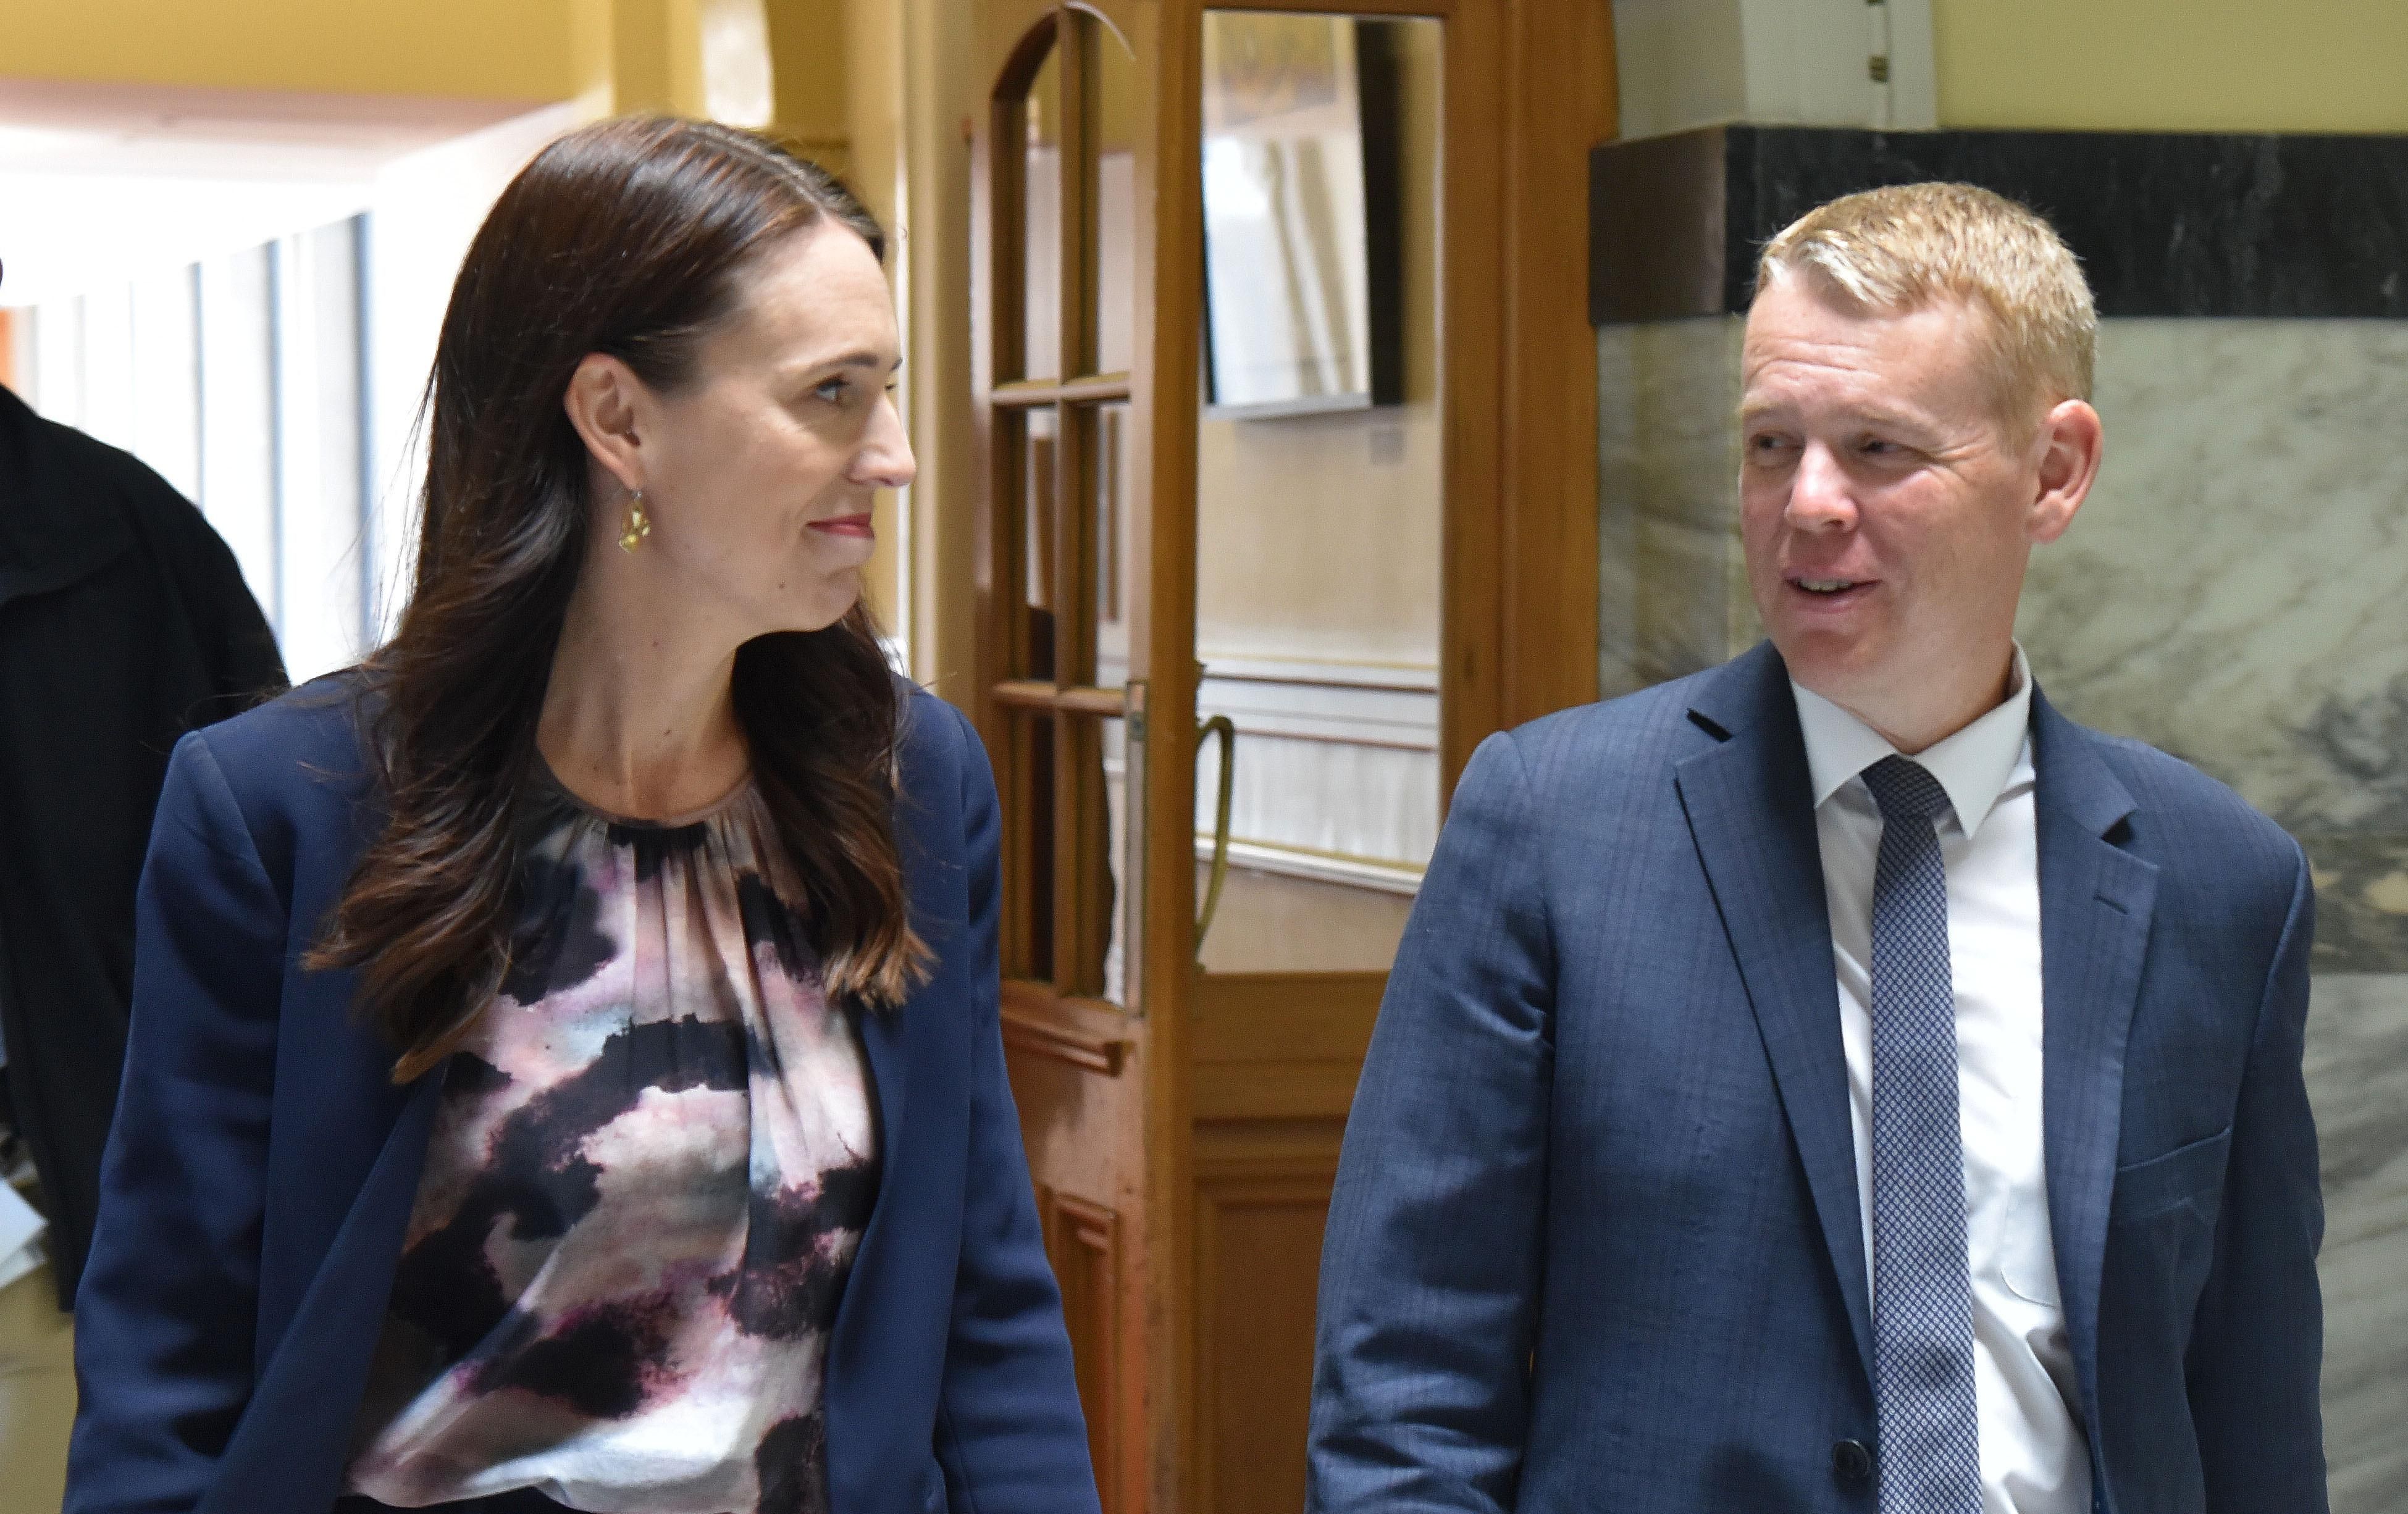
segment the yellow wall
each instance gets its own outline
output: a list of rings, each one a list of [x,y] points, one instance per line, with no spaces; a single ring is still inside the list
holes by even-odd
[[[765,7],[772,54],[776,108],[775,130],[820,164],[840,174],[848,172],[850,89],[847,52],[850,8],[842,0],[767,0]],[[864,89],[878,93],[878,80],[864,80]]]
[[[539,102],[570,99],[588,87],[592,32],[608,18],[580,15],[609,0],[413,0],[408,4],[364,4],[340,0],[0,0],[0,76],[316,93],[431,95]]]
[[[2408,132],[2408,0],[1932,0],[1939,112],[1942,126],[2201,131]]]

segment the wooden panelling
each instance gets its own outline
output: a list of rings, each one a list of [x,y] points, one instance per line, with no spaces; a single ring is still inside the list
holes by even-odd
[[[1145,1200],[1135,1155],[1140,1148],[1145,1057],[1142,1041],[1112,1034],[1129,1018],[1108,1007],[1074,1000],[1039,1001],[1025,984],[1006,984],[1005,1058],[1036,1188],[1046,1249],[1060,1286],[1106,1514],[1142,1514],[1147,1503]],[[1096,1065],[1117,1060],[1117,1072]]]
[[[1195,1111],[1197,1121],[1342,1120],[1348,1109],[1386,978],[1383,973],[1204,975],[1197,979],[1194,1030]]]
[[[1199,1143],[1196,1220],[1199,1380],[1196,1414],[1200,1433],[1194,1483],[1197,1509],[1237,1513],[1303,1508],[1316,1293],[1321,1248],[1338,1153],[1338,1125],[1331,1124],[1282,1139],[1277,1155],[1246,1157],[1243,1136],[1226,1146],[1208,1134]]]
[[[1284,973],[1201,977],[1197,986],[1193,1058],[1200,1065],[1257,1061],[1348,1061],[1359,1064],[1386,982],[1385,973]]]
[[[1194,1030],[1197,1191],[1194,1225],[1197,1340],[1192,1508],[1216,1513],[1301,1508],[1314,1314],[1322,1237],[1347,1113],[1385,981],[1379,973],[1291,973],[1198,977]]]
[[[1057,996],[1047,984],[1007,980],[1000,1007],[1002,1038],[1008,1050],[1053,1060],[1111,1077],[1118,1077],[1131,1047],[1125,1017],[1109,1005]]]
[[[1047,1251],[1062,1293],[1065,1321],[1073,1346],[1080,1396],[1088,1412],[1091,1453],[1095,1460],[1105,1514],[1120,1514],[1122,1497],[1111,1472],[1118,1464],[1123,1429],[1111,1378],[1111,1364],[1123,1360],[1121,1297],[1124,1290],[1120,1216],[1110,1207],[1040,1187],[1039,1196]]]

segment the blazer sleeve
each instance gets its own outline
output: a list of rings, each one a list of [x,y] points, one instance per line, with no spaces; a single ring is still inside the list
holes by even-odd
[[[202,736],[181,738],[172,756],[136,899],[136,941],[130,1039],[116,1117],[104,1156],[96,1235],[78,1294],[75,1347],[80,1395],[70,1453],[65,1514],[188,1511],[202,1499],[251,1391],[267,1131],[287,914],[257,854],[232,792]]]
[[[1059,1293],[1044,1250],[1018,1117],[1005,1071],[999,1027],[999,816],[992,772],[975,732],[956,713],[962,751],[962,804],[968,883],[968,964],[971,991],[972,1104],[961,1245],[939,1411],[937,1445],[951,1507],[972,1514],[1095,1514],[1099,1502]]]
[[[1328,1514],[1440,1510],[1492,1514],[1513,1507],[1528,1417],[1527,1376],[1541,1276],[1555,974],[1552,939],[1534,843],[1539,821],[1522,756],[1509,733],[1485,739],[1466,767],[1391,975],[1346,1129],[1324,1247],[1309,1448],[1308,1508]]]
[[[2288,916],[2266,983],[2234,1118],[2213,1264],[2195,1319],[2187,1364],[2188,1393],[2210,1514],[2275,1509],[2319,1514],[2329,1507],[2319,1393],[2323,1327],[2316,1259],[2324,1229],[2317,1144],[2302,1066],[2315,902],[2306,861],[2299,855]]]

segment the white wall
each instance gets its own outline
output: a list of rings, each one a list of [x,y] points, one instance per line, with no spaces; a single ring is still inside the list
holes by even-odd
[[[366,468],[369,480],[367,617],[379,640],[389,634],[408,592],[424,459],[415,435],[417,417],[452,287],[466,248],[501,191],[536,150],[578,121],[578,107],[565,104],[533,112],[394,160],[379,170],[371,189],[366,264],[371,289],[366,325]]]
[[[388,157],[372,165],[347,161],[344,178],[277,177],[266,166],[244,180],[115,171],[11,171],[7,131],[0,128],[0,254],[7,260],[7,298],[27,307],[18,326],[20,387],[37,410],[136,454],[198,505],[233,550],[297,681],[349,664],[387,635],[405,591],[422,462],[411,431],[457,264],[495,195],[535,150],[575,121],[575,107],[560,105]],[[79,263],[60,225],[88,225],[95,255]],[[9,235],[34,212],[54,219],[39,237]],[[154,235],[126,217],[159,217]]]

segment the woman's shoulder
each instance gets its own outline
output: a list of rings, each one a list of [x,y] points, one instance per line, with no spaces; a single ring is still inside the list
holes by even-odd
[[[298,761],[318,768],[345,765],[365,770],[368,690],[366,678],[356,667],[321,677],[228,719],[208,725],[195,734],[222,765],[235,764],[258,777]]]
[[[985,750],[970,721],[953,704],[899,676],[896,678],[899,706],[897,751],[909,785],[912,778],[957,792],[969,767],[985,768]]]
[[[255,836],[266,831],[308,829],[317,819],[348,830],[359,802],[372,788],[366,733],[372,697],[364,676],[353,668],[317,678],[245,712],[200,729],[184,739],[200,750],[180,760],[207,762],[223,782]]]

